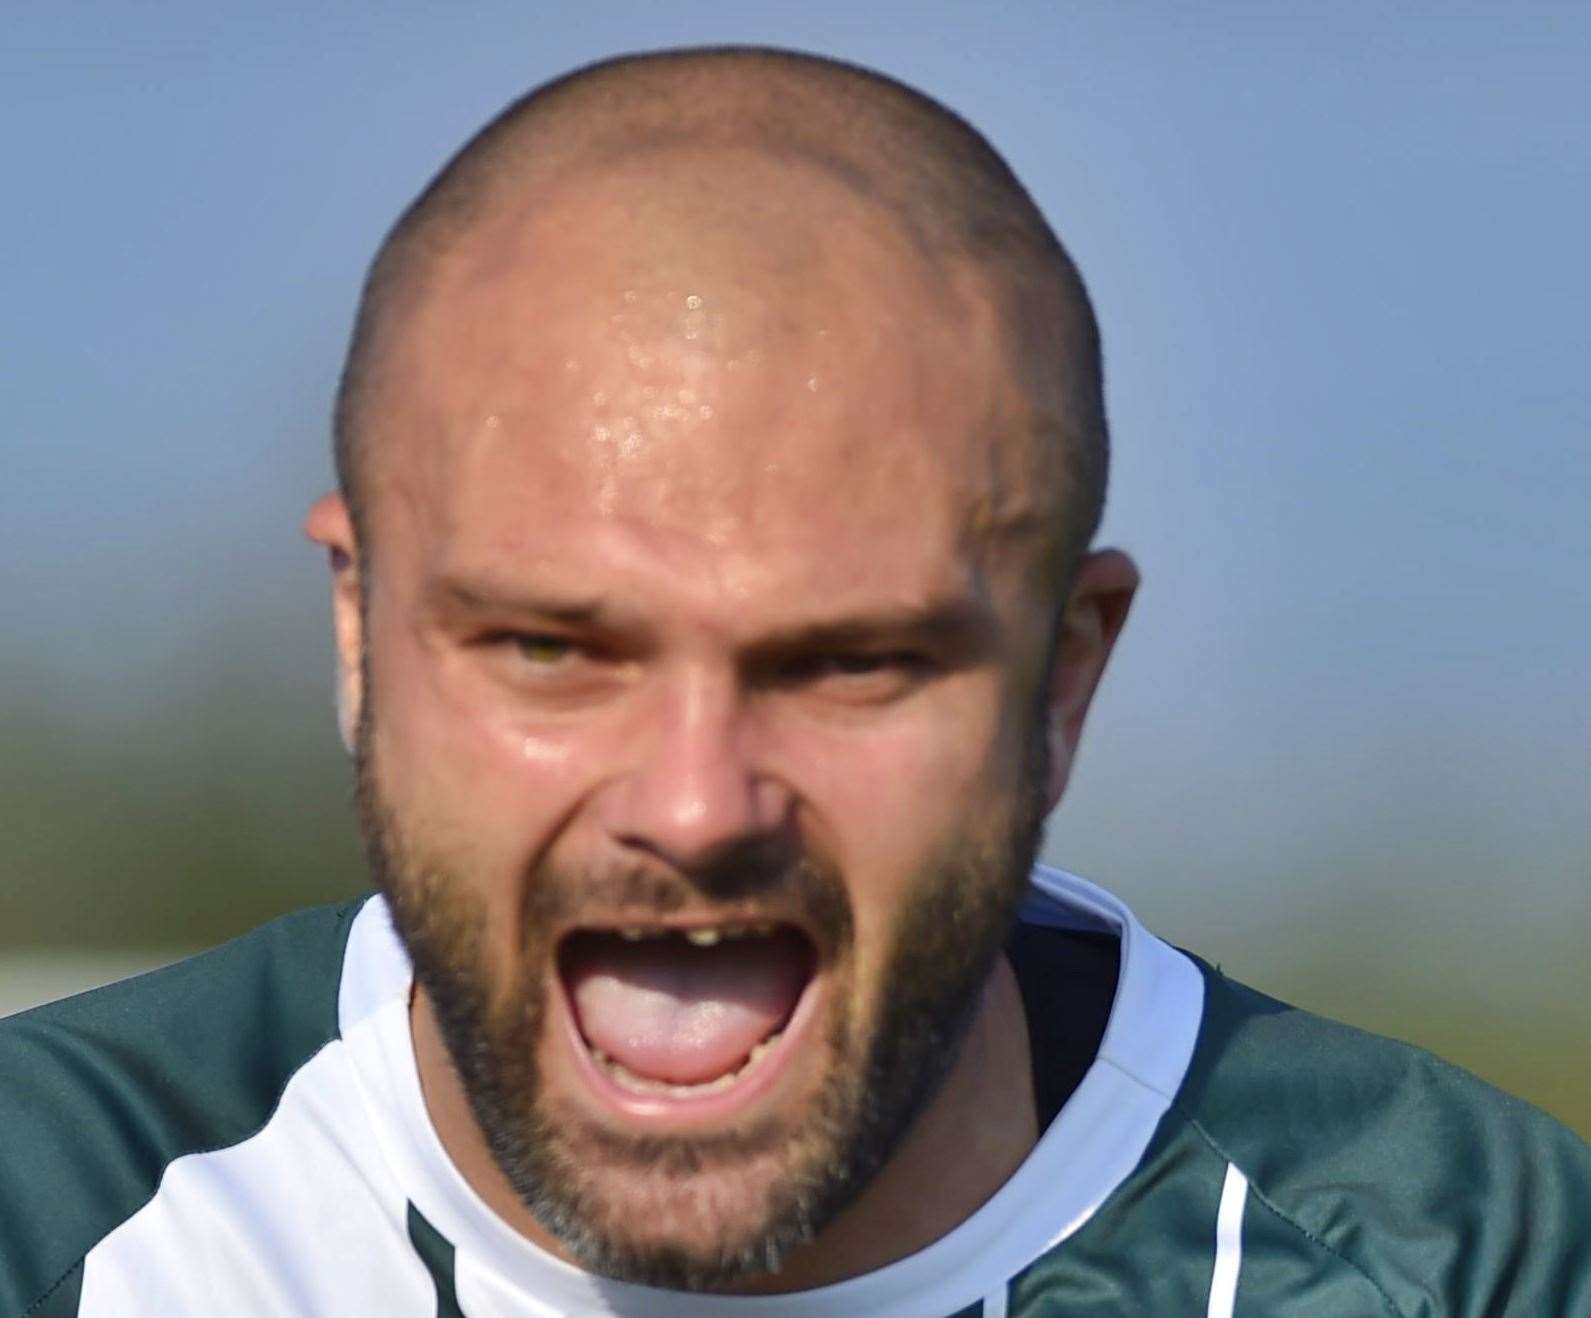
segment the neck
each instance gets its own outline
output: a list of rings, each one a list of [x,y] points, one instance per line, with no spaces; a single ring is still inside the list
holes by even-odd
[[[736,1288],[744,1293],[791,1292],[830,1284],[886,1266],[935,1242],[971,1216],[1010,1178],[1036,1143],[1038,1132],[1026,1018],[1014,972],[1002,952],[987,983],[962,1048],[944,1084],[875,1179],[847,1209],[775,1272]],[[417,986],[411,1000],[411,1026],[424,1101],[434,1128],[457,1169],[498,1216],[533,1243],[567,1261],[574,1261],[529,1212],[492,1159],[450,1061],[424,994]]]

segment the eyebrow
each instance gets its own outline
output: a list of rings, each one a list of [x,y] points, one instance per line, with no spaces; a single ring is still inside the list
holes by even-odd
[[[932,645],[949,651],[959,658],[968,658],[987,649],[994,640],[996,630],[992,613],[980,600],[958,598],[932,601],[924,605],[887,608],[832,620],[822,620],[781,629],[753,643],[751,650],[768,655],[809,650],[828,650],[895,645]]]
[[[423,592],[426,610],[445,617],[457,613],[478,614],[487,613],[510,614],[556,622],[573,627],[611,625],[621,620],[609,604],[600,597],[545,595],[533,594],[516,587],[506,587],[489,580],[475,580],[445,574],[428,583]]]
[[[858,612],[847,616],[786,624],[748,641],[744,648],[751,657],[769,657],[804,651],[906,645],[933,645],[964,661],[989,651],[999,631],[989,603],[978,597],[955,596]],[[643,625],[638,615],[601,597],[534,593],[488,580],[445,575],[430,582],[423,592],[428,609],[443,618],[459,614],[489,614],[510,615],[576,628],[635,629]]]

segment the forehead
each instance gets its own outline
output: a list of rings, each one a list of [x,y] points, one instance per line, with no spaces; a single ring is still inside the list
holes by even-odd
[[[974,268],[950,257],[935,261],[895,221],[822,172],[748,157],[732,168],[690,158],[631,162],[518,206],[509,201],[443,260],[397,338],[372,477],[380,535],[400,538],[423,563],[481,554],[507,562],[570,560],[643,547],[678,558],[684,570],[754,577],[759,569],[799,570],[813,581],[938,568],[1033,534],[1050,502],[1034,480],[1036,437],[1044,422],[1012,382],[995,305]]]

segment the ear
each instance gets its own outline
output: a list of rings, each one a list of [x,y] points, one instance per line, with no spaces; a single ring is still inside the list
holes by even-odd
[[[333,491],[314,501],[302,526],[307,538],[326,549],[331,575],[334,634],[339,661],[335,692],[339,731],[346,750],[353,753],[362,700],[362,623],[360,563],[351,515],[341,495]]]
[[[1049,681],[1048,714],[1050,773],[1046,786],[1047,810],[1053,810],[1063,794],[1082,733],[1083,725],[1101,676],[1125,621],[1139,582],[1139,574],[1131,559],[1119,550],[1107,549],[1088,554],[1078,568],[1060,620]]]

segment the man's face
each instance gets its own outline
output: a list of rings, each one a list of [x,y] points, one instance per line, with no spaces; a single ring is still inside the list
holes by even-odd
[[[885,1160],[950,1063],[1030,866],[1045,805],[1045,664],[1052,621],[1033,566],[1036,495],[1012,455],[1035,420],[1004,365],[994,308],[969,270],[929,265],[890,225],[826,183],[768,176],[823,223],[707,233],[628,209],[649,176],[609,174],[526,222],[490,224],[441,266],[396,343],[375,429],[359,751],[366,841],[454,1064],[498,1164],[541,1221],[593,1268],[634,1279],[698,1287],[771,1266],[854,1195]]]

